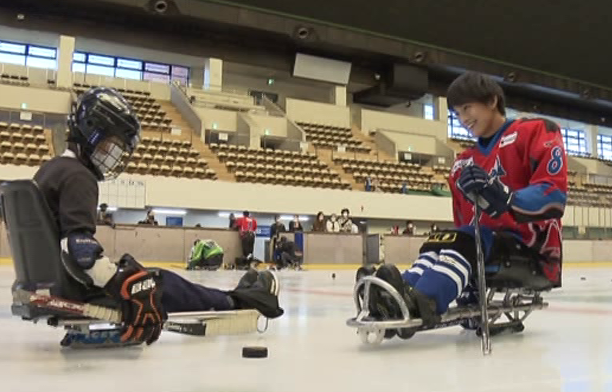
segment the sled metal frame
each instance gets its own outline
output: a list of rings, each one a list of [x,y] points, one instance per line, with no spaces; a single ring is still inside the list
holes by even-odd
[[[453,326],[470,319],[480,319],[479,328],[482,336],[482,312],[479,305],[451,307],[441,318],[440,322],[433,326],[426,326],[421,319],[412,318],[403,298],[395,288],[382,279],[372,276],[365,276],[354,287],[353,296],[358,315],[345,323],[350,327],[356,328],[361,336],[364,343],[375,344],[382,343],[385,330],[402,329],[408,329],[412,332],[416,332]],[[487,322],[493,329],[497,330],[508,327],[522,328],[522,322],[535,310],[539,310],[548,307],[548,303],[544,302],[539,291],[521,288],[488,288],[486,296],[480,296],[485,299],[487,314]],[[402,319],[379,321],[375,321],[370,317],[369,300],[372,285],[377,286],[387,292],[399,306],[402,315]],[[366,337],[372,333],[376,339],[371,343]],[[498,322],[502,316],[506,316],[507,322]]]

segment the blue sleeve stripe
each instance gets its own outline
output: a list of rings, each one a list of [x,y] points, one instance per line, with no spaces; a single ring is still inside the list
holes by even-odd
[[[559,190],[554,190],[548,194],[544,194],[550,189],[551,185],[547,183],[541,183],[537,184],[534,184],[515,192],[512,203],[512,207],[519,212],[532,215],[540,214],[552,208],[557,209],[564,210],[567,198],[567,195]]]

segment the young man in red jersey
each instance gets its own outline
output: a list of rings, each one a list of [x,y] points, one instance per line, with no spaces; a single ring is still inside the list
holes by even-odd
[[[253,253],[257,227],[257,223],[256,219],[251,217],[249,211],[244,211],[242,217],[236,219],[233,226],[238,229],[241,240],[241,244],[243,252],[243,257],[237,260],[237,267],[246,268],[250,262],[254,260]]]
[[[491,263],[502,256],[517,255],[521,257],[531,257],[539,252],[542,272],[556,288],[561,285],[561,218],[564,212],[567,190],[567,165],[562,136],[557,125],[545,119],[529,119],[511,120],[506,118],[505,98],[501,87],[490,77],[469,71],[457,78],[449,87],[447,97],[449,107],[459,118],[463,126],[478,138],[475,146],[462,152],[455,161],[450,174],[449,183],[452,194],[455,229],[431,235],[421,248],[419,257],[410,269],[401,274],[394,265],[384,265],[375,272],[376,276],[390,283],[399,291],[414,316],[422,318],[426,325],[435,325],[453,300],[469,296],[469,284],[476,272],[476,249],[474,237],[474,195],[478,195],[478,201],[482,211],[480,220],[485,263]],[[374,317],[382,319],[402,317],[399,308],[384,291],[372,286],[370,305]]]

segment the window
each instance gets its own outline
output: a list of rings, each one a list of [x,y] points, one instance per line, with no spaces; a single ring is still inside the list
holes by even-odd
[[[26,57],[22,55],[9,54],[7,53],[0,52],[0,63],[8,63],[12,64],[25,65],[25,61]]]
[[[88,64],[97,64],[101,65],[112,66],[114,67],[115,63],[115,58],[111,57],[89,54],[87,60]]]
[[[608,160],[612,160],[612,135],[607,135],[597,134],[597,142],[598,154],[599,158],[602,158]]]
[[[587,153],[585,132],[582,130],[571,129],[565,128],[561,128],[561,133],[563,137],[566,151],[568,154],[579,155]]]
[[[459,120],[455,114],[449,111],[448,120],[448,133],[449,137],[454,138],[461,139],[476,140],[467,129],[463,128]]]
[[[57,67],[56,60],[54,59],[48,59],[31,56],[28,56],[26,62],[26,66],[31,67],[54,69],[58,68]]]
[[[143,80],[158,82],[169,83],[170,79],[169,75],[157,74],[159,73],[144,72],[143,76]]]
[[[117,67],[120,68],[125,68],[138,70],[142,70],[142,64],[144,64],[140,61],[126,59],[122,59],[121,58],[117,59]]]
[[[185,67],[177,66],[172,66],[172,76],[175,77],[188,77],[189,73],[189,69]]]
[[[57,49],[34,46],[29,46],[28,55],[31,56],[41,57],[46,58],[55,59],[56,57],[56,50]]]
[[[145,71],[149,71],[151,72],[165,74],[169,74],[170,72],[170,66],[168,65],[159,64],[151,63],[145,63]]]
[[[76,72],[85,73],[85,65],[86,64],[82,63],[73,62],[72,67],[72,72]]]
[[[117,68],[115,72],[115,77],[118,77],[127,79],[142,80],[142,72],[134,70]]]
[[[171,79],[180,81],[185,84],[188,84],[189,72],[189,68],[182,66],[157,63],[147,62],[135,59],[115,57],[101,54],[78,52],[74,52],[73,56],[72,71],[129,79],[151,81],[165,83],[169,83]]]
[[[434,106],[430,104],[427,104],[423,106],[423,115],[424,119],[430,120],[434,120]]]
[[[86,54],[84,53],[78,52],[74,52],[73,55],[73,61],[76,62],[82,62],[82,63],[86,62]]]
[[[0,41],[0,52],[5,52],[19,54],[26,54],[27,46],[28,45],[23,44],[19,44],[2,41],[1,43]]]
[[[109,76],[113,77],[115,69],[112,67],[110,67],[95,65],[88,64],[86,67],[86,73],[102,75]]]
[[[2,41],[0,41],[0,63],[8,63],[31,67],[45,68],[49,68],[53,69],[57,68],[56,58],[57,50],[54,48],[25,44]]]

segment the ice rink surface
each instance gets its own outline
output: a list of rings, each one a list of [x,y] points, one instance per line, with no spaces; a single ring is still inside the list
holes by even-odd
[[[271,321],[267,332],[233,337],[198,338],[164,332],[158,342],[149,347],[85,350],[62,349],[59,343],[64,334],[63,330],[22,321],[10,314],[12,266],[0,266],[0,391],[12,392],[33,391],[102,391],[107,392],[138,391],[190,392],[391,391],[535,391],[612,391],[612,268],[565,268],[563,288],[544,296],[551,307],[533,314],[525,321],[526,329],[522,334],[493,337],[493,355],[482,357],[479,337],[456,327],[418,334],[408,341],[394,339],[374,348],[362,346],[354,330],[345,326],[346,319],[354,316],[352,297],[354,271],[283,271],[279,273],[282,282],[281,303],[286,312],[282,318]],[[181,274],[204,284],[231,289],[237,282],[242,273],[229,271],[207,272],[181,272]],[[247,345],[266,345],[270,351],[268,359],[242,359],[241,348]]]

